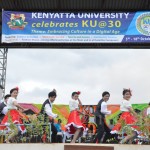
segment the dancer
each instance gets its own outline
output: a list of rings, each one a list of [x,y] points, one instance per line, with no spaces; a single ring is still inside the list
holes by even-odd
[[[15,88],[11,89],[10,92],[11,97],[8,98],[7,105],[8,110],[9,110],[7,114],[2,121],[1,124],[8,125],[11,123],[18,124],[23,124],[22,119],[21,121],[22,116],[25,116],[20,114],[22,113],[18,112],[17,108],[19,108],[23,110],[24,111],[28,110],[26,109],[25,109],[17,103],[17,98],[19,89],[18,88],[18,87]],[[20,132],[23,133],[27,130],[25,130],[25,126],[17,125],[17,127],[13,129],[11,134],[7,137],[5,141],[6,143],[10,143],[10,140],[12,140],[14,136],[18,134],[18,131],[22,131]],[[6,127],[7,126],[4,126],[0,128],[4,129],[6,128]],[[7,128],[9,129],[10,131],[9,125]],[[26,117],[25,119],[27,119]]]
[[[149,101],[149,106],[148,106],[146,114],[147,116],[150,115],[150,103]]]
[[[49,118],[49,120],[51,123],[52,137],[52,143],[56,143],[57,134],[57,130],[55,126],[54,127],[54,122],[53,120],[58,117],[58,115],[52,112],[52,104],[55,100],[56,96],[57,98],[56,91],[55,89],[48,94],[48,99],[46,100],[45,101],[42,106],[41,111],[41,112],[39,113],[44,114],[44,120],[46,123],[46,119]]]
[[[132,131],[131,135],[127,135],[125,138],[120,141],[120,144],[126,143],[128,141],[132,142],[132,139],[137,136],[138,131],[138,127],[134,125],[136,122],[137,115],[132,107],[131,102],[130,104],[130,99],[132,95],[131,92],[131,90],[129,89],[124,89],[122,95],[123,93],[123,100],[121,104],[120,109],[122,113],[121,112],[120,118],[118,122],[114,127],[111,132],[112,134],[117,133],[121,130],[121,121],[124,121],[126,125],[130,124],[129,125],[133,124],[133,126],[131,126]]]
[[[71,143],[75,143],[76,141],[85,129],[85,128],[81,121],[80,116],[81,115],[85,115],[80,111],[79,110],[79,106],[82,106],[82,104],[79,98],[80,92],[73,92],[72,94],[72,98],[69,102],[70,114],[68,120],[68,122],[65,127],[66,127],[66,131],[70,134],[74,134],[74,136],[71,142]]]
[[[7,103],[8,98],[12,95],[8,94],[6,96],[5,94],[4,100],[5,101],[0,104],[0,123],[2,121],[4,117],[7,113],[8,112]]]
[[[102,93],[102,98],[98,103],[97,108],[96,106],[95,116],[95,120],[97,125],[98,131],[96,137],[94,138],[93,143],[97,143],[95,142],[101,143],[105,143],[107,139],[109,139],[111,136],[109,127],[106,125],[105,116],[106,115],[110,115],[111,113],[111,111],[109,110],[107,110],[107,101],[109,100],[110,94],[110,93],[106,91]],[[105,135],[103,134],[106,133]]]

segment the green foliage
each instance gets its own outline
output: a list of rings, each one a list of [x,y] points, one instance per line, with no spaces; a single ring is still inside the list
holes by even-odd
[[[28,135],[30,135],[31,139],[34,135],[34,137],[36,136],[40,136],[42,139],[42,137],[45,133],[47,136],[48,141],[49,139],[50,134],[49,127],[49,118],[45,118],[47,119],[45,121],[44,116],[43,114],[39,114],[38,116],[33,115],[29,116],[29,118],[28,123],[25,119],[24,124],[25,124]]]
[[[28,139],[28,143],[29,141],[30,143],[32,138],[40,137],[42,138],[44,134],[45,134],[47,138],[46,141],[49,141],[50,133],[50,129],[49,118],[44,119],[44,115],[43,114],[37,115],[39,116],[33,115],[29,115],[28,118],[30,119],[26,120],[28,119],[23,119],[23,123],[26,129],[26,134],[24,135],[18,135],[18,131],[17,125],[12,122],[12,118],[10,114],[10,112],[8,112],[8,120],[10,132],[7,133],[7,135],[5,132],[1,132],[0,135],[1,135],[5,134],[5,138],[7,139],[9,137],[13,135],[13,136],[17,135],[15,138],[15,142],[19,142],[26,143]],[[0,141],[2,141],[3,136],[1,136]]]
[[[142,112],[138,114],[136,118],[136,122],[132,125],[128,125],[124,122],[126,121],[122,119],[123,120],[119,120],[119,122],[121,125],[121,131],[120,129],[119,134],[122,134],[122,132],[128,134],[126,135],[131,135],[133,131],[133,126],[134,126],[138,127],[136,129],[140,134],[140,136],[147,138],[149,138],[150,141],[150,115],[148,116],[143,116],[143,113]]]

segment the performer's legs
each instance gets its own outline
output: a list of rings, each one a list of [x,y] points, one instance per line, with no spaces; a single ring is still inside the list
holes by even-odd
[[[97,134],[93,141],[93,143],[96,143],[97,139],[99,144],[100,143],[104,133],[104,120],[97,117],[96,118],[96,122],[98,129]]]
[[[123,144],[127,142],[127,141],[131,141],[129,142],[131,143],[133,139],[137,136],[137,134],[134,130],[131,135],[127,135],[125,138],[120,141],[120,144]]]
[[[132,143],[133,141],[137,136],[137,132],[133,131],[132,134],[128,140],[129,140],[129,143]]]
[[[5,141],[6,143],[10,143],[10,139],[11,141],[18,133],[18,128],[15,128],[11,134],[7,137]]]
[[[52,143],[56,143],[57,141],[56,142],[57,138],[57,130],[53,123],[51,123],[51,127],[52,135],[51,134]]]
[[[102,143],[106,143],[107,139],[110,139],[112,136],[110,132],[111,132],[111,131],[105,123],[104,124],[104,131],[107,133],[105,135]]]
[[[79,136],[79,135],[81,132],[81,128],[77,128],[73,138],[71,142],[71,143],[75,143],[75,142]]]
[[[5,116],[6,115],[0,114],[0,124],[1,122]]]
[[[130,138],[128,143],[131,144],[132,144],[133,140],[137,137],[137,134],[132,134],[134,135]]]
[[[62,143],[62,135],[57,135],[57,143]]]

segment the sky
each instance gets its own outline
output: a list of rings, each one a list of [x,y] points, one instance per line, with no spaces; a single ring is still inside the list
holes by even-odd
[[[150,50],[146,49],[9,49],[8,54],[7,66],[6,79],[6,94],[9,93],[10,89],[18,86],[20,90],[19,89],[18,102],[21,103],[43,103],[47,98],[49,92],[55,88],[57,91],[57,97],[55,101],[56,104],[68,104],[71,97],[71,93],[75,91],[81,91],[80,99],[84,105],[97,104],[101,98],[102,92],[106,91],[110,91],[110,99],[108,104],[120,104],[122,99],[122,94],[123,88],[129,88],[132,90],[132,94],[131,103],[148,103],[150,99]]]

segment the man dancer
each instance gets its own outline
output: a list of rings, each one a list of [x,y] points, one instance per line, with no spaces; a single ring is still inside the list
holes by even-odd
[[[0,123],[6,114],[7,114],[8,110],[7,105],[7,101],[10,96],[8,93],[4,98],[4,103],[3,101],[0,105]]]
[[[57,95],[56,94],[56,90],[51,91],[48,95],[48,99],[46,100],[45,101],[42,106],[41,111],[41,112],[39,113],[44,114],[44,120],[45,122],[48,117],[51,123],[51,127],[52,135],[51,134],[52,139],[52,143],[56,143],[57,134],[57,130],[55,126],[54,125],[53,119],[54,120],[57,116],[58,118],[58,115],[53,113],[52,110],[52,103],[54,102]]]
[[[106,91],[102,93],[102,98],[98,103],[97,108],[96,106],[95,116],[95,120],[97,125],[98,131],[96,136],[93,141],[93,143],[97,142],[98,140],[98,143],[105,143],[108,138],[110,138],[111,134],[110,135],[110,130],[106,124],[105,119],[105,115],[107,115],[111,114],[111,111],[108,111],[107,108],[107,101],[108,101],[110,96],[109,92]]]

